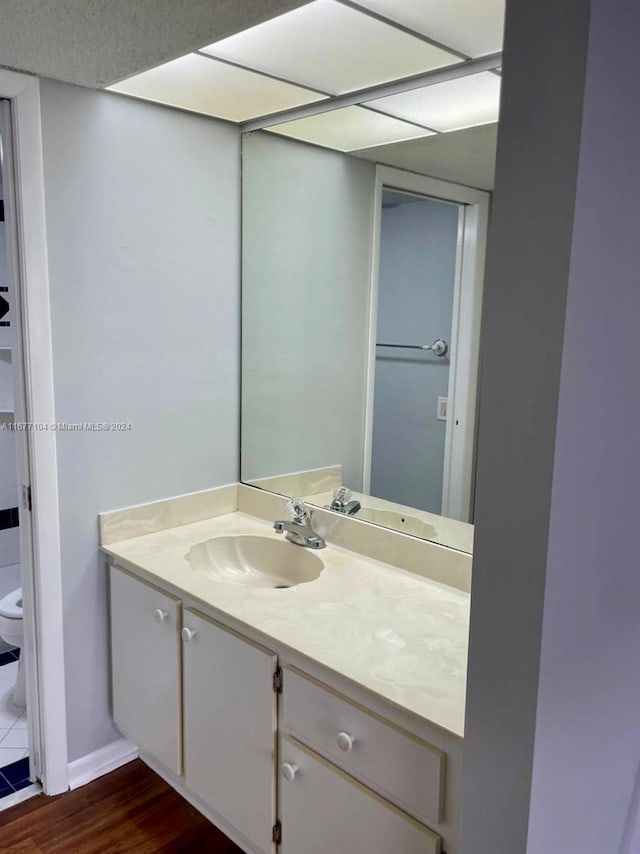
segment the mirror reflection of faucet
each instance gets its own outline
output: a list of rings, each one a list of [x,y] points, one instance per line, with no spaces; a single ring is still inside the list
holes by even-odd
[[[352,491],[345,486],[341,486],[333,492],[333,499],[330,505],[326,505],[325,508],[351,516],[356,515],[361,508],[361,503],[357,500],[352,500]]]

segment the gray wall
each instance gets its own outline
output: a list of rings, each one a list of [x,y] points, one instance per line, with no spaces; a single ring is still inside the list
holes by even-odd
[[[537,712],[528,852],[539,854],[549,851],[549,838],[561,850],[597,854],[608,849],[619,854],[638,854],[640,839],[623,838],[625,825],[637,822],[639,803],[633,800],[634,783],[640,782],[640,383],[638,372],[638,343],[640,339],[640,307],[638,222],[640,123],[638,105],[640,6],[625,0],[592,0],[585,96],[559,400]],[[603,331],[613,339],[605,351],[593,345]]]
[[[448,394],[449,361],[416,351],[377,348],[375,377],[371,495],[435,513],[441,514],[446,422],[437,420],[437,398]],[[451,332],[458,234],[459,206],[433,200],[405,201],[409,197],[387,191],[384,198],[401,203],[394,207],[384,207],[382,215],[378,309],[378,343],[429,343],[438,337],[451,341]]]
[[[57,421],[131,422],[131,432],[78,432],[58,434],[67,701],[70,760],[93,751],[116,737],[109,712],[106,566],[97,554],[97,514],[102,511],[236,481],[238,475],[239,285],[239,135],[230,125],[111,95],[44,81],[41,90],[47,224],[51,286],[56,412]]]
[[[242,476],[248,480],[342,463],[345,483],[361,489],[362,478],[366,356],[374,194],[374,165],[342,154],[280,138],[264,132],[243,137],[243,303]]]
[[[636,89],[640,66],[640,8],[624,0],[511,1],[507,6],[502,117],[485,303],[477,495],[463,798],[463,853],[474,854],[547,854],[551,852],[636,854],[638,847],[632,836],[638,803],[637,775],[640,764],[640,681],[637,674],[640,645],[640,516],[638,512],[640,397],[637,363],[640,249],[637,237],[640,131]],[[603,333],[612,343],[607,349],[597,347]]]

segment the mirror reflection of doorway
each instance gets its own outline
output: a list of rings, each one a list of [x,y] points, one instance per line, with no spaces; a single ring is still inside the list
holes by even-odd
[[[478,362],[489,198],[486,192],[378,165],[373,231],[364,454],[364,492],[398,507],[411,507],[468,523],[473,521]],[[446,357],[428,348],[439,338],[447,342]]]
[[[459,275],[458,253],[464,218],[462,205],[384,188],[382,198],[377,329],[371,471],[371,494],[391,501],[439,514],[442,510],[446,433],[446,413],[450,376],[449,353],[438,355],[439,350],[418,349],[441,339],[450,345],[456,280]]]

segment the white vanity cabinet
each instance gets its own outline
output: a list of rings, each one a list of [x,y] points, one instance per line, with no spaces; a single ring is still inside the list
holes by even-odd
[[[179,775],[182,769],[181,752],[182,737],[181,716],[181,605],[180,601],[116,568],[111,568],[111,638],[113,713],[115,722],[122,732],[144,751],[152,755],[168,770]]]
[[[111,605],[114,717],[118,726],[141,750],[143,758],[248,854],[442,854],[457,854],[456,831],[460,755],[445,736],[376,700],[370,709],[366,695],[330,684],[294,665],[286,648],[278,653],[237,632],[195,607],[112,565],[111,572]]]
[[[260,852],[271,852],[275,817],[274,768],[276,753],[277,697],[272,686],[278,658],[271,652],[242,638],[193,610],[185,609],[183,614],[184,762],[185,785],[199,798],[229,823]]]

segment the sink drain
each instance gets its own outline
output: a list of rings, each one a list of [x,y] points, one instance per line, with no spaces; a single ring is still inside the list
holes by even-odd
[[[290,585],[283,584],[281,585],[277,585],[273,588],[276,589],[289,589],[290,587]]]

